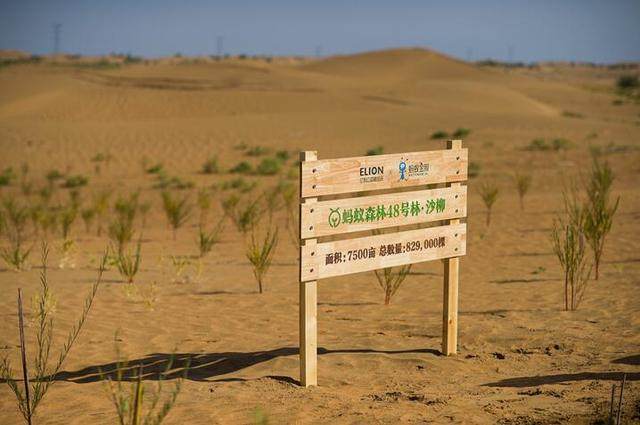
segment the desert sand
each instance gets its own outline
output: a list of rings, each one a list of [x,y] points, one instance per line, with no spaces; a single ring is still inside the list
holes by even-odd
[[[156,296],[132,296],[115,267],[108,269],[82,333],[38,412],[36,423],[60,424],[116,423],[116,415],[98,371],[112,369],[117,359],[113,337],[132,364],[145,363],[146,382],[152,386],[173,352],[177,357],[174,381],[188,357],[192,365],[167,424],[254,423],[257,410],[273,423],[591,423],[607,411],[611,387],[626,371],[625,418],[640,421],[640,362],[640,106],[632,101],[615,104],[614,79],[624,71],[551,63],[535,69],[482,68],[423,49],[399,49],[317,60],[203,59],[176,58],[125,65],[112,69],[50,62],[0,68],[0,170],[27,164],[35,189],[46,186],[45,174],[53,169],[90,178],[80,197],[87,203],[95,191],[110,188],[115,196],[140,189],[141,199],[152,204],[143,234],[141,270],[134,283],[146,294],[155,283]],[[248,196],[257,196],[287,176],[301,150],[317,150],[319,158],[358,156],[379,145],[388,153],[442,149],[445,142],[429,138],[437,129],[451,132],[460,126],[472,130],[463,140],[471,161],[480,166],[479,176],[470,179],[467,253],[460,265],[459,354],[451,357],[440,356],[442,316],[442,262],[418,263],[388,307],[372,272],[321,280],[318,286],[319,387],[304,388],[298,386],[298,249],[286,234],[284,211],[274,217],[281,230],[274,263],[266,279],[266,292],[258,295],[243,236],[228,219],[219,242],[189,282],[175,283],[168,257],[197,255],[197,213],[173,238],[163,212],[155,178],[143,169],[160,162],[169,173],[195,185],[185,191],[194,203],[197,189],[235,179],[227,170],[243,160],[256,164],[262,159],[247,156],[240,145],[290,151],[292,155],[280,176],[245,176],[258,184]],[[589,172],[590,144],[602,148],[616,175],[613,191],[621,200],[606,247],[599,281],[591,281],[578,311],[563,312],[562,271],[549,243],[552,220],[563,209],[562,185]],[[108,244],[108,237],[87,231],[79,218],[70,231],[76,243],[75,267],[59,268],[61,236],[50,235],[49,280],[56,299],[56,347],[60,346],[97,274],[97,260]],[[15,272],[3,263],[0,267],[0,357],[8,356],[19,374],[19,345],[16,309],[17,288],[25,291],[28,324],[33,323],[30,301],[39,288],[39,237],[30,236],[33,249],[27,271]],[[484,181],[494,181],[501,187],[489,228],[477,187]],[[4,383],[0,387],[0,424],[21,423],[12,393]],[[532,173],[532,189],[521,212],[513,178],[515,170]],[[571,140],[570,148],[562,152],[525,150],[533,138]],[[214,175],[201,174],[202,163],[216,154],[222,171]],[[219,202],[231,191],[216,190],[210,222],[223,215]],[[25,200],[16,182],[0,192],[34,204],[37,194]],[[98,164],[90,160],[100,153],[112,159]],[[27,328],[27,345],[33,348],[33,325]],[[68,189],[58,189],[53,197],[66,200]]]

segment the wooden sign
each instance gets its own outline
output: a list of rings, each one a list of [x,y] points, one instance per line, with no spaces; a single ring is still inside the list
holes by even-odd
[[[302,239],[312,238],[398,226],[431,222],[449,219],[466,217],[466,186],[459,186],[446,188],[395,193],[383,195],[369,196],[319,202],[312,204],[302,204],[301,215],[301,235]]]
[[[467,149],[448,150],[369,156],[340,159],[304,161],[301,165],[301,194],[302,198],[318,196],[415,186],[442,183],[459,182],[467,180],[467,171],[468,153]]]
[[[317,279],[326,278],[439,259],[444,261],[443,354],[450,355],[457,351],[457,306],[459,257],[466,254],[466,224],[461,224],[459,220],[467,215],[467,189],[459,183],[467,179],[468,151],[462,148],[462,141],[448,141],[446,150],[338,159],[318,160],[315,152],[301,152],[300,190],[302,199],[300,207],[300,383],[304,386],[317,385]],[[341,235],[372,230],[379,233],[319,243],[318,237]],[[317,200],[321,196],[329,196],[355,192],[355,196],[343,199]],[[363,192],[392,189],[396,192],[365,196],[357,196]],[[435,222],[435,226],[415,229],[416,225]],[[426,185],[443,185],[447,187],[430,188]],[[397,227],[397,231],[389,232],[390,227]]]
[[[421,229],[324,243],[305,243],[302,248],[301,260],[305,267],[301,268],[301,274],[300,278],[302,282],[372,270],[446,258],[465,254],[466,246],[466,224],[458,224]]]

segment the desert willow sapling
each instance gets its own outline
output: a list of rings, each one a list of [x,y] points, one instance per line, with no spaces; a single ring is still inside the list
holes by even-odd
[[[175,365],[175,355],[170,356],[167,361],[166,368],[154,378],[157,382],[156,386],[149,391],[143,380],[144,368],[143,364],[131,365],[127,362],[122,360],[120,350],[116,344],[116,351],[118,360],[115,372],[108,374],[100,369],[100,375],[105,385],[108,395],[116,410],[120,425],[158,425],[162,423],[175,404],[182,387],[183,381],[187,376],[191,359],[187,358],[181,361],[182,373],[175,380],[173,387],[163,401],[163,384],[167,377],[177,373],[171,372]],[[122,383],[128,380],[134,382],[128,385]],[[144,404],[146,399],[148,403]]]
[[[410,264],[397,267],[388,267],[381,270],[374,270],[378,283],[385,295],[384,304],[389,305],[393,297],[397,292],[404,281],[410,272],[412,265]],[[375,235],[383,233],[379,230],[374,230],[373,233]],[[399,231],[399,228],[394,228],[398,231]]]
[[[524,210],[524,197],[528,192],[530,188],[532,180],[532,176],[529,174],[522,174],[517,171],[514,177],[519,198],[521,212]]]
[[[122,253],[127,245],[133,237],[134,231],[132,222],[122,218],[123,217],[119,217],[109,225],[108,231],[109,237],[114,245],[115,245],[118,253]]]
[[[262,196],[264,200],[265,205],[269,220],[271,222],[275,213],[279,210],[282,204],[282,199],[281,194],[286,186],[282,184],[279,184],[265,191]]]
[[[286,229],[293,244],[298,248],[300,244],[298,224],[298,199],[299,201],[298,193],[298,189],[292,184],[289,182],[283,186],[281,193],[285,209],[286,217]]]
[[[181,198],[174,198],[169,191],[163,191],[161,195],[163,203],[163,207],[169,223],[173,230],[173,239],[176,240],[177,230],[184,224],[185,224],[191,213],[192,206],[188,202],[188,195]]]
[[[591,270],[586,261],[585,244],[585,238],[583,232],[585,214],[584,210],[575,197],[575,192],[565,193],[565,217],[559,217],[554,220],[551,236],[553,249],[561,265],[564,275],[564,310],[576,310],[585,293]]]
[[[77,210],[75,206],[71,205],[62,208],[59,213],[61,228],[62,235],[63,240],[67,240],[69,236],[72,225],[76,219],[77,215]]]
[[[142,221],[141,225],[143,230],[145,230],[146,229],[147,217],[152,205],[151,202],[146,201],[148,202],[143,202],[139,205],[139,209],[141,216]]]
[[[201,228],[206,227],[208,219],[208,215],[211,208],[212,198],[211,194],[207,188],[203,188],[198,191],[197,200],[197,204],[199,208],[200,213],[199,220],[199,224]]]
[[[210,252],[215,244],[219,242],[221,233],[223,229],[224,225],[224,216],[218,223],[210,232],[206,232],[201,226],[199,232],[199,236],[198,240],[199,246],[199,255],[202,259],[206,254]]]
[[[32,247],[24,248],[27,222],[29,215],[29,209],[25,206],[18,205],[13,199],[7,199],[2,202],[4,208],[3,217],[3,230],[7,237],[9,245],[0,248],[0,257],[9,265],[18,271],[23,270],[26,265],[26,262]]]
[[[619,204],[619,196],[613,203],[610,199],[611,188],[614,178],[614,174],[608,163],[601,164],[596,156],[593,157],[593,163],[589,180],[586,185],[587,198],[585,206],[584,233],[587,241],[590,246],[593,253],[595,266],[595,279],[598,280],[599,276],[599,268],[603,252],[606,237],[610,231],[612,226],[613,218]]]
[[[141,240],[139,239],[136,246],[136,251],[134,255],[130,252],[117,251],[116,264],[121,275],[125,279],[128,284],[132,284],[137,273],[138,273],[141,260]]]
[[[20,387],[20,381],[15,379],[11,363],[8,358],[4,358],[0,367],[0,379],[8,385],[16,397],[18,408],[26,423],[31,423],[41,402],[60,371],[87,318],[101,282],[103,272],[105,268],[106,255],[102,258],[97,279],[91,288],[86,298],[78,319],[69,332],[57,358],[54,363],[50,364],[53,342],[54,317],[52,317],[50,305],[52,297],[48,284],[47,267],[48,249],[47,245],[43,243],[42,252],[42,269],[40,275],[40,291],[37,296],[36,308],[34,312],[35,319],[36,341],[34,360],[32,366],[33,374],[27,378],[30,396],[27,400],[26,393]]]
[[[96,212],[95,213],[97,220],[97,235],[101,236],[103,229],[104,224],[109,205],[109,199],[111,195],[111,190],[103,190],[98,192],[93,195],[93,205],[92,209]]]
[[[491,221],[491,214],[493,205],[497,198],[499,191],[498,187],[493,183],[486,182],[480,185],[480,194],[483,201],[487,210],[486,221],[486,225],[489,226]]]
[[[253,268],[253,272],[258,284],[259,293],[263,294],[263,280],[271,264],[278,240],[278,228],[272,229],[270,224],[262,239],[257,237],[255,229],[252,230],[251,237],[247,244],[246,255]]]
[[[130,242],[133,237],[134,231],[134,222],[138,209],[138,194],[135,193],[127,198],[119,197],[116,202],[114,208],[116,214],[116,218],[109,226],[108,231],[109,237],[116,246],[118,253],[122,253],[127,244]]]
[[[411,270],[412,264],[396,267],[388,267],[381,270],[375,270],[374,272],[378,281],[378,284],[385,294],[384,304],[389,305],[392,299]]]
[[[87,233],[90,233],[91,227],[92,224],[95,217],[96,213],[95,209],[91,208],[86,208],[88,209],[83,209],[81,212],[81,217],[85,225],[85,229]]]

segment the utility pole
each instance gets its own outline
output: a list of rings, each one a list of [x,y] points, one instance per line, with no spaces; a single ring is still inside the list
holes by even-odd
[[[224,52],[224,37],[222,36],[217,36],[216,41],[216,49],[217,55],[220,59],[223,56]]]
[[[60,49],[60,40],[62,24],[56,22],[53,26],[53,34],[54,54],[56,55],[59,53]]]

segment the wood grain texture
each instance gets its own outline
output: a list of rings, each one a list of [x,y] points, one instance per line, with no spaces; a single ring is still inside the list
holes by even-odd
[[[467,181],[468,149],[451,149],[445,150],[358,157],[312,161],[305,161],[301,166],[301,194],[302,198],[347,193],[416,186],[420,185]],[[402,160],[406,165],[406,169],[402,174],[399,167]]]
[[[360,197],[311,203],[303,203],[301,207],[301,238],[304,239],[398,226],[431,222],[448,219],[465,217],[467,212],[467,186],[458,186],[451,188],[445,188]],[[373,219],[367,221],[367,208],[373,208],[376,212]],[[362,221],[354,222],[353,214],[356,210],[360,210]],[[419,202],[421,208],[419,212],[410,208],[413,202]],[[443,208],[433,205],[439,200],[444,200]],[[379,206],[383,207],[382,219],[377,210]]]
[[[466,253],[466,224],[457,224],[378,235],[323,243],[306,244],[301,247],[301,281],[308,281],[395,266],[433,260],[460,256]],[[392,245],[396,251],[396,244],[400,244],[400,253],[382,255],[382,245],[388,253],[387,246]],[[364,257],[364,250],[375,252]],[[336,261],[335,253],[339,253],[340,261]],[[440,238],[444,238],[441,245]],[[328,263],[330,257],[333,261]]]
[[[300,384],[305,387],[317,385],[317,281],[311,281],[304,282],[300,280],[299,289],[299,342],[300,380]],[[315,161],[318,154],[314,151],[305,151],[300,154],[301,167],[307,161]],[[300,226],[302,223],[302,207],[316,204],[317,198],[309,198],[303,200],[300,206]],[[301,257],[303,248],[315,247],[316,243],[316,239],[310,239],[301,243],[300,253]],[[299,273],[302,274],[301,268]]]
[[[458,318],[459,266],[459,258],[450,258],[444,260],[443,280],[443,322],[442,353],[448,356],[453,355],[457,353]],[[462,145],[462,140],[449,140],[447,143],[447,149],[460,149]],[[448,220],[448,225],[459,225],[459,219]],[[460,186],[459,182],[448,185],[454,189]]]

